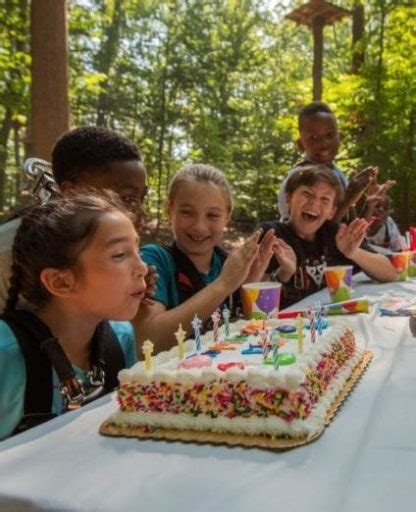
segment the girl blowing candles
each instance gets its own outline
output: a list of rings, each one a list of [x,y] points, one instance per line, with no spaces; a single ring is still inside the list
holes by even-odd
[[[167,212],[171,225],[174,241],[170,247],[153,244],[142,248],[141,254],[145,263],[155,266],[159,279],[156,284],[157,290],[154,297],[155,304],[151,306],[141,305],[136,321],[139,326],[138,335],[141,340],[150,339],[155,343],[158,351],[167,349],[175,343],[174,333],[180,323],[188,334],[192,333],[191,321],[196,314],[204,321],[245,282],[258,280],[263,275],[273,253],[272,248],[275,238],[272,230],[265,235],[261,244],[258,243],[261,231],[257,231],[239,248],[227,255],[218,247],[232,212],[232,197],[229,185],[223,173],[211,166],[202,164],[194,164],[183,168],[173,177],[168,191]]]
[[[84,194],[59,198],[41,206],[34,207],[23,218],[14,242],[11,286],[3,317],[0,323],[0,438],[46,420],[112,389],[117,385],[117,374],[120,369],[131,366],[136,361],[135,340],[131,325],[127,321],[135,316],[145,291],[146,267],[137,253],[138,237],[129,214],[115,194],[106,193],[102,198]],[[20,293],[34,308],[32,312],[14,309]]]

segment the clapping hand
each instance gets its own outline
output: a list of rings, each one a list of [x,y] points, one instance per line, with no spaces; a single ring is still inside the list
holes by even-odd
[[[250,272],[252,266],[259,253],[260,246],[259,241],[262,233],[262,229],[258,229],[238,248],[235,249],[230,253],[225,262],[219,277],[226,287],[229,292],[233,292],[241,286],[246,280]]]
[[[355,205],[361,197],[372,184],[376,183],[378,172],[378,167],[370,166],[352,177],[347,187],[344,200],[338,208],[334,220],[338,221],[343,218],[350,207],[354,207]]]
[[[368,223],[365,219],[359,219],[357,218],[348,225],[344,224],[341,225],[336,235],[335,239],[337,248],[342,254],[348,258],[352,258],[355,252],[360,246],[366,234]]]
[[[369,221],[374,212],[376,206],[379,202],[384,200],[390,188],[396,184],[396,180],[388,180],[382,184],[378,184],[375,179],[370,185],[365,203],[365,207],[362,216],[362,217]]]
[[[269,265],[270,261],[273,256],[274,252],[274,244],[276,243],[277,239],[274,234],[274,229],[269,229],[264,236],[261,241],[259,245],[259,249],[258,254],[254,261],[246,278],[246,282],[252,282],[261,281],[264,277],[266,271]]]
[[[279,264],[279,281],[286,282],[295,274],[297,266],[297,258],[295,253],[291,246],[287,244],[284,240],[277,238],[273,248],[274,255],[276,259]]]

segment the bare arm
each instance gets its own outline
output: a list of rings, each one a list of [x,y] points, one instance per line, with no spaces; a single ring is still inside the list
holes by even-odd
[[[133,322],[136,332],[136,336],[140,345],[146,339],[150,339],[155,345],[155,352],[168,349],[176,343],[174,335],[180,323],[188,334],[192,334],[192,328],[190,324],[196,313],[201,320],[207,319],[226,298],[241,286],[245,281],[259,250],[258,240],[262,231],[258,231],[244,244],[229,255],[218,278],[197,293],[188,300],[174,308],[169,310],[161,303],[157,302],[153,305],[144,305],[140,307],[137,315]]]
[[[397,274],[395,269],[386,256],[372,253],[360,248],[366,232],[368,224],[364,219],[355,219],[349,226],[343,225],[339,229],[336,236],[336,244],[339,251],[356,264],[369,276],[379,281],[387,282],[396,280]]]

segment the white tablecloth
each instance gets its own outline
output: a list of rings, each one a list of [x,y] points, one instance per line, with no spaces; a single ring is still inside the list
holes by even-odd
[[[373,313],[348,317],[362,343],[371,347],[375,354],[374,360],[353,392],[322,437],[312,444],[282,453],[259,450],[102,437],[97,433],[98,427],[116,407],[108,396],[82,410],[69,413],[42,426],[0,443],[0,510],[49,510],[116,511],[126,510],[195,512],[272,510],[332,512],[411,511],[414,507],[416,462],[416,339],[411,337],[405,318],[378,317]],[[364,282],[355,286],[356,297],[365,293],[372,299],[378,299],[383,293],[412,296],[416,291],[416,281],[391,285],[375,285]],[[318,299],[326,300],[326,292],[322,291],[302,303],[311,303]]]

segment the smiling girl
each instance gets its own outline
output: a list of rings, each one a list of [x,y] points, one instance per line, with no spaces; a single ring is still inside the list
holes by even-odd
[[[122,321],[130,320],[136,315],[140,302],[144,296],[146,267],[137,253],[138,237],[129,214],[115,194],[106,193],[104,198],[83,194],[56,199],[44,205],[32,208],[23,218],[14,242],[11,286],[3,317],[0,324],[0,438],[36,425],[71,408],[76,408],[106,392],[111,391],[117,384],[117,374],[120,369],[131,366],[136,360],[135,339],[131,324]],[[19,293],[34,307],[33,311],[15,310]]]
[[[167,202],[167,212],[171,225],[174,242],[170,247],[153,244],[142,248],[141,254],[145,262],[156,267],[159,277],[154,306],[141,306],[136,322],[139,327],[138,336],[143,339],[149,338],[155,343],[158,351],[171,347],[176,342],[174,335],[180,322],[188,334],[192,333],[191,321],[196,313],[201,320],[206,320],[220,306],[226,302],[231,309],[238,299],[234,294],[244,282],[257,280],[263,275],[272,255],[272,246],[275,238],[271,231],[263,239],[262,244],[257,244],[261,233],[257,231],[239,248],[227,255],[219,246],[225,229],[232,215],[232,197],[229,185],[223,174],[211,165],[195,164],[184,168],[175,175],[170,184]]]
[[[276,279],[283,283],[282,294],[282,306],[287,306],[324,287],[326,282],[323,278],[325,266],[352,264],[366,273],[371,277],[380,281],[392,281],[396,279],[396,271],[385,256],[371,252],[364,239],[369,224],[363,219],[355,219],[349,226],[332,221],[343,195],[342,187],[329,168],[323,165],[302,166],[291,175],[286,184],[286,199],[289,209],[289,220],[285,222],[267,222],[260,225],[266,231],[272,229],[279,240],[274,245],[274,255],[267,272],[269,278]]]

